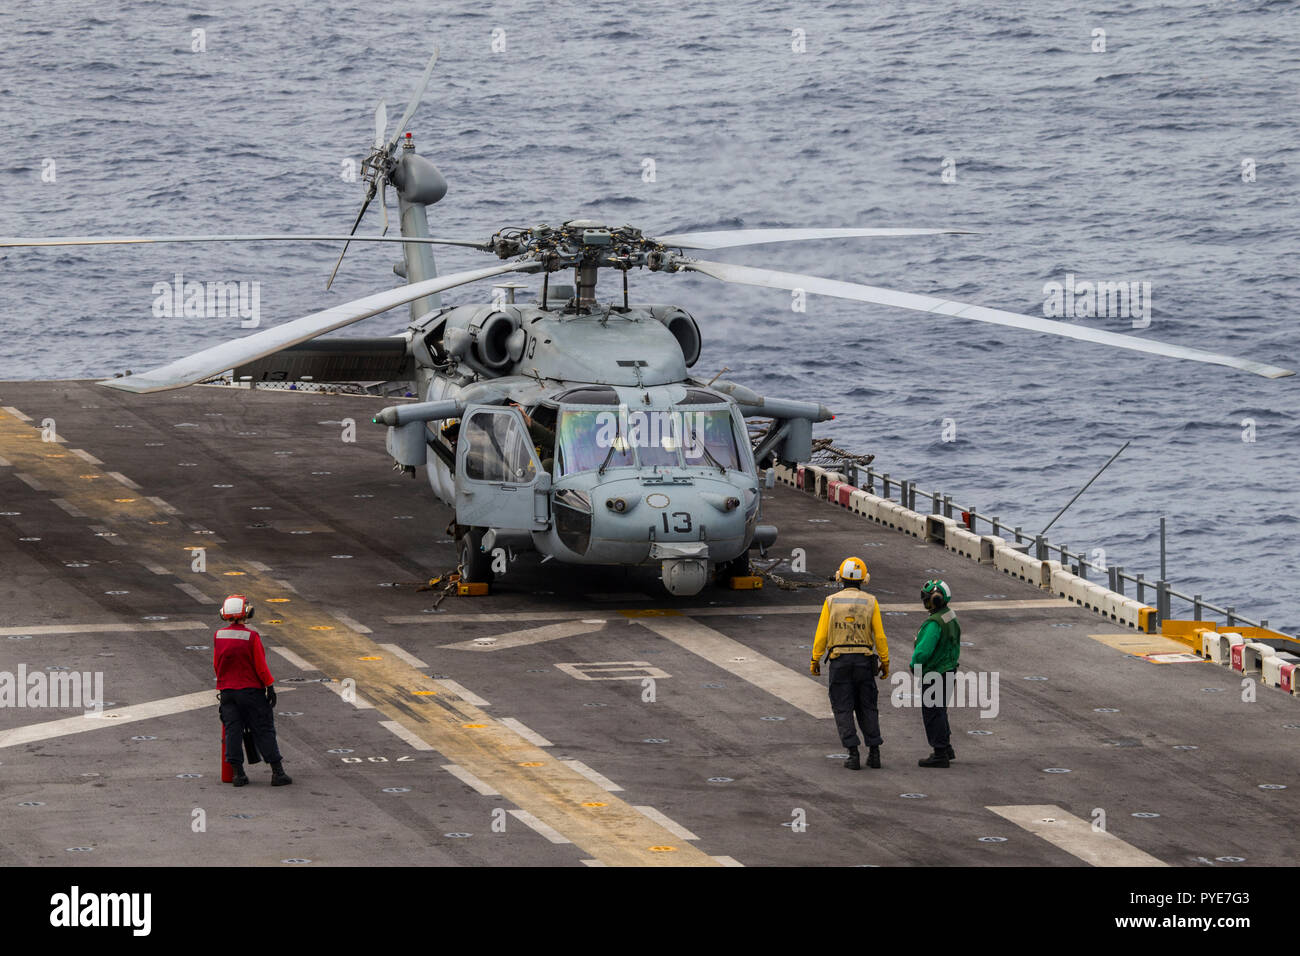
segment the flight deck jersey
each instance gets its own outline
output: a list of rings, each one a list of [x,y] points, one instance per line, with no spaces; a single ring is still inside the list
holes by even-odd
[[[240,623],[235,623],[222,628],[214,634],[213,649],[213,660],[218,690],[267,687],[274,683],[274,679],[268,667],[259,634]]]
[[[819,660],[828,652],[831,660],[847,653],[877,654],[883,664],[888,665],[889,654],[878,603],[872,594],[853,588],[847,588],[826,598],[817,629],[813,651],[813,660]]]

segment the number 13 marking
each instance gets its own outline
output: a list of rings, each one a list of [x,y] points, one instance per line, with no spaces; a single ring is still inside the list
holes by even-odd
[[[670,513],[661,513],[664,531],[669,532],[686,533],[691,531],[693,526],[691,515],[686,512],[674,512],[670,515],[677,521],[670,527],[669,521]]]

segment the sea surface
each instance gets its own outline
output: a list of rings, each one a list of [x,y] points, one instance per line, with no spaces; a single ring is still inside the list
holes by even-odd
[[[411,128],[419,150],[439,164],[451,188],[430,214],[434,234],[482,239],[501,227],[582,217],[638,225],[648,233],[767,226],[941,226],[974,230],[977,235],[817,242],[719,251],[707,257],[857,281],[1041,316],[1049,281],[1149,281],[1153,305],[1149,329],[1134,331],[1123,317],[1068,320],[1300,369],[1300,6],[1290,0],[1223,2],[833,2],[398,2],[31,3],[3,0],[0,11],[0,233],[7,235],[347,232],[364,188],[343,178],[344,161],[366,155],[379,97],[395,123],[435,42],[442,56]],[[1168,576],[1178,589],[1300,631],[1300,377],[1279,380],[945,317],[813,297],[799,314],[786,293],[642,271],[631,276],[634,298],[681,304],[698,318],[706,343],[696,373],[719,371],[765,394],[823,401],[838,415],[818,432],[876,457],[876,466],[1036,532],[1126,440],[1133,444],[1052,529],[1050,538],[1157,578],[1159,518],[1168,518]],[[186,279],[259,282],[263,327],[393,286],[394,246],[353,246],[331,292],[323,288],[337,251],[325,244],[12,250],[0,255],[0,379],[77,378],[146,369],[243,333],[236,319],[154,318],[154,283]],[[352,326],[351,335],[391,334],[405,327],[406,308]],[[443,272],[491,264],[480,252],[456,249],[437,254]],[[477,301],[489,290],[470,287],[447,294],[450,303]],[[781,544],[794,547],[815,529],[785,528]],[[382,228],[374,206],[361,229]]]

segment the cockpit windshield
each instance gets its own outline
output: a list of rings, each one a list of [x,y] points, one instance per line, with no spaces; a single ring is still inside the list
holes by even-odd
[[[584,471],[632,466],[656,467],[700,466],[738,470],[742,469],[731,412],[727,409],[702,410],[680,406],[672,409],[598,410],[560,408],[558,435],[557,477]]]
[[[734,432],[732,415],[725,409],[681,412],[683,431],[683,451],[687,465],[699,465],[720,466],[729,470],[740,470],[742,467]]]
[[[561,409],[557,437],[556,477],[602,468],[613,468],[635,465],[635,460],[626,436],[618,431],[619,415],[608,411]]]

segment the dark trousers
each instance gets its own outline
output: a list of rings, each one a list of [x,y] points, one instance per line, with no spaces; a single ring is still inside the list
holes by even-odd
[[[847,653],[831,659],[829,663],[829,698],[842,744],[846,749],[859,746],[859,738],[855,724],[855,717],[862,730],[862,735],[868,748],[882,744],[878,720],[876,676],[879,668],[878,656],[858,653]]]
[[[922,675],[922,717],[928,743],[937,753],[950,745],[950,729],[947,711],[951,696],[947,673],[929,672]],[[932,696],[936,696],[941,703],[937,706],[927,706],[924,702]],[[938,689],[932,689],[937,681]]]
[[[273,713],[263,688],[221,690],[220,714],[225,732],[227,762],[235,766],[243,765],[243,736],[245,727],[250,728],[258,751],[267,762],[272,764],[281,762],[274,725]]]

